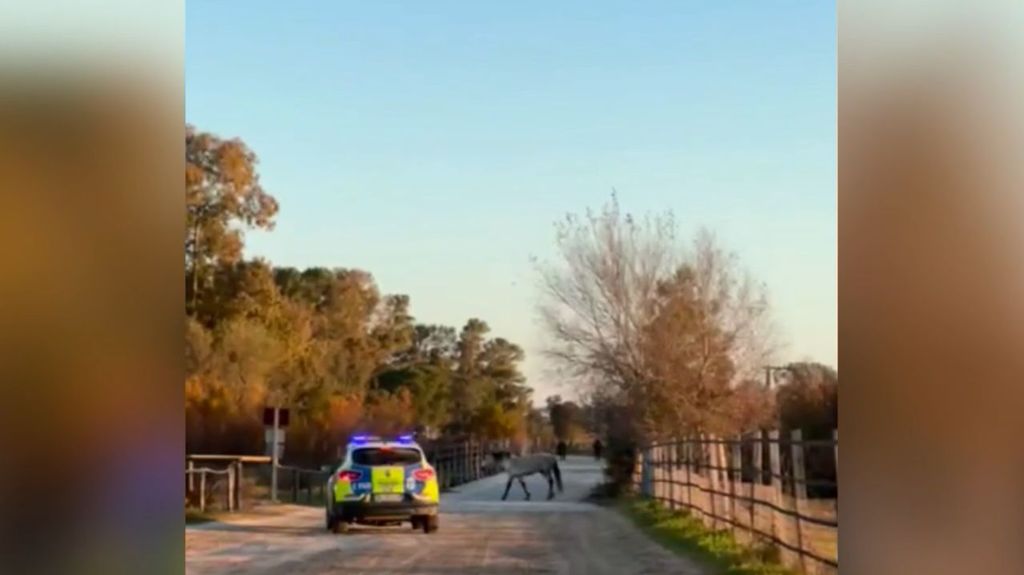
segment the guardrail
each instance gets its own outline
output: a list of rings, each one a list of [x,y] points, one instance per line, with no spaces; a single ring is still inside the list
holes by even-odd
[[[730,530],[740,541],[767,543],[779,550],[781,560],[786,566],[812,574],[838,574],[838,432],[829,440],[805,440],[798,429],[784,438],[776,431],[730,439],[704,436],[654,444],[641,449],[634,473],[634,483],[642,496],[654,499],[671,508],[690,511],[710,528]]]

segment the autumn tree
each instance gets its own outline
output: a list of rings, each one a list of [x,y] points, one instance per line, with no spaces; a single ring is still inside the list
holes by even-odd
[[[274,314],[278,311],[282,301],[282,297],[274,280],[273,271],[269,263],[261,259],[253,259],[221,264],[211,270],[208,284],[202,299],[197,302],[194,316],[205,325],[214,326],[223,321],[240,318],[252,319],[267,324],[272,321]]]
[[[286,453],[290,459],[309,465],[338,456],[337,446],[356,429],[391,433],[416,427],[434,432],[444,429],[485,437],[504,438],[524,435],[531,393],[519,368],[525,356],[521,347],[501,337],[491,337],[485,321],[471,318],[459,331],[448,325],[415,325],[407,295],[382,293],[370,273],[362,270],[327,267],[276,267],[261,258],[243,258],[243,230],[272,228],[278,205],[262,188],[256,169],[256,155],[240,140],[225,140],[188,126],[186,136],[186,206],[185,261],[186,278],[185,373],[187,446],[190,452],[254,453],[263,450],[261,408],[268,403],[290,406],[293,414]]]
[[[723,251],[708,232],[700,232],[688,257],[677,268],[673,275],[661,282],[653,300],[650,321],[644,330],[643,345],[648,378],[642,388],[645,407],[641,414],[648,429],[659,429],[674,435],[703,432],[732,433],[744,424],[735,417],[739,407],[738,384],[756,374],[767,358],[765,323],[767,304],[762,291],[752,281],[737,270],[735,257]]]
[[[193,313],[201,290],[215,265],[233,263],[240,259],[242,250],[242,227],[272,229],[278,206],[276,200],[262,188],[256,168],[257,156],[239,139],[225,140],[209,133],[199,131],[189,124],[186,128],[185,203],[186,209],[185,220],[186,313]]]

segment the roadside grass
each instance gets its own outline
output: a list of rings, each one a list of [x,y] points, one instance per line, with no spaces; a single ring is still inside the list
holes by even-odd
[[[778,563],[777,551],[767,546],[754,547],[742,545],[727,531],[711,531],[698,519],[687,513],[669,510],[657,502],[640,499],[634,496],[626,496],[617,500],[616,507],[656,541],[670,550],[695,560],[717,575],[797,575],[795,571],[785,568]]]

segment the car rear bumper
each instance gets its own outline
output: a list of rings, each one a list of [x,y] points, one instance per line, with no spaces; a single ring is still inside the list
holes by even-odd
[[[350,501],[336,502],[332,505],[331,511],[334,517],[343,520],[378,519],[407,519],[413,516],[435,515],[439,512],[437,503],[413,499],[406,499],[405,501],[395,502]]]

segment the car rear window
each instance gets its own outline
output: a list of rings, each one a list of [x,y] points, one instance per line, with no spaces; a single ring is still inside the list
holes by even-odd
[[[367,447],[358,449],[353,452],[352,459],[353,463],[357,465],[377,466],[384,465],[409,465],[421,462],[421,454],[419,450],[411,448],[387,448]]]

